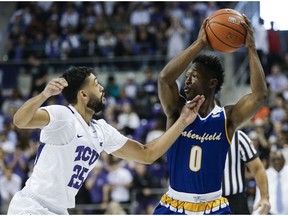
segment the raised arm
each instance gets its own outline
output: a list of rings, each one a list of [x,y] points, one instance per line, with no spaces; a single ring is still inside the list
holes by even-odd
[[[183,108],[180,116],[177,120],[163,135],[156,139],[144,145],[136,141],[129,139],[123,147],[117,151],[113,152],[113,155],[128,160],[132,160],[141,163],[149,164],[152,163],[164,154],[172,145],[175,141],[181,134],[186,127],[194,121],[198,113],[200,107],[204,101],[204,96],[200,96],[198,95],[190,102],[186,104]]]
[[[241,24],[246,28],[247,32],[246,42],[245,45],[248,49],[248,54],[250,70],[250,80],[251,92],[240,99],[235,105],[228,108],[228,115],[230,120],[228,123],[230,127],[229,135],[232,137],[232,135],[235,129],[248,120],[255,114],[264,103],[268,93],[265,78],[264,72],[257,53],[255,45],[254,34],[252,26],[250,21],[244,14],[245,22]]]
[[[50,81],[45,88],[40,94],[30,99],[23,104],[14,115],[13,122],[18,128],[40,128],[46,126],[49,122],[49,115],[46,111],[39,109],[42,104],[51,96],[59,94],[63,89],[65,87],[68,85],[65,79],[61,78],[57,78]]]
[[[168,63],[160,73],[158,79],[158,92],[160,101],[166,115],[167,117],[168,128],[174,123],[179,116],[179,111],[182,105],[181,96],[180,98],[178,87],[176,83],[177,78],[183,73],[185,69],[202,49],[206,46],[207,42],[205,30],[204,31],[207,20],[207,18],[203,23],[197,39],[196,41],[181,53],[168,62]]]

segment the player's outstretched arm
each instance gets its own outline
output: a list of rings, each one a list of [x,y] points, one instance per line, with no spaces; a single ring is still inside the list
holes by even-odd
[[[230,118],[233,124],[233,128],[236,128],[248,120],[258,111],[265,101],[268,94],[264,71],[261,64],[256,50],[255,43],[253,28],[249,19],[244,15],[245,22],[241,24],[244,26],[247,31],[246,41],[245,45],[248,49],[248,53],[250,74],[250,79],[251,93],[246,95],[239,100],[235,105],[232,110]]]
[[[42,92],[38,95],[30,99],[23,104],[14,115],[13,122],[18,128],[40,128],[48,124],[49,122],[49,116],[47,112],[43,110],[40,110],[39,107],[50,97],[54,95],[56,95],[62,92],[63,88],[67,86],[68,85],[65,79],[63,78],[57,78],[50,81]]]
[[[151,164],[165,153],[172,145],[175,141],[181,134],[186,127],[194,121],[198,113],[200,107],[203,103],[205,99],[203,95],[201,96],[198,95],[190,102],[186,104],[183,108],[179,118],[177,120],[163,135],[156,139],[144,145],[134,140],[129,139],[124,146],[120,149],[112,153],[114,156],[122,158],[128,160],[132,160],[140,163]]]
[[[160,101],[164,111],[168,119],[175,114],[179,112],[179,103],[180,99],[179,92],[176,82],[177,78],[184,72],[187,67],[191,62],[200,52],[203,49],[207,46],[207,40],[206,36],[205,27],[208,19],[205,19],[198,34],[198,37],[196,41],[182,52],[169,61],[160,73],[158,77],[158,92]],[[177,119],[173,119],[174,121]],[[168,121],[169,126],[170,125]]]

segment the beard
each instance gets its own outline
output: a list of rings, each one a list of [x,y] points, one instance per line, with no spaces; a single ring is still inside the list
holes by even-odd
[[[97,113],[103,110],[105,106],[105,100],[104,95],[101,95],[100,99],[99,97],[98,99],[95,95],[91,94],[90,96],[89,94],[89,98],[90,98],[87,104],[87,107],[91,109],[96,113]]]

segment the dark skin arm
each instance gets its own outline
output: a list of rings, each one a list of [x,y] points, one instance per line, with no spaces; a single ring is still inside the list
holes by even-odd
[[[234,105],[229,106],[225,107],[226,112],[228,120],[228,133],[230,138],[232,138],[233,134],[236,129],[247,121],[260,109],[264,102],[267,96],[268,92],[263,69],[256,51],[255,44],[253,29],[250,20],[244,15],[243,15],[245,19],[245,23],[241,23],[247,31],[246,41],[245,45],[248,49],[248,54],[250,69],[250,79],[251,93],[244,96]]]
[[[183,73],[185,69],[190,63],[200,52],[207,44],[206,34],[204,28],[207,22],[207,19],[205,19],[200,30],[198,38],[194,43],[177,56],[172,59],[163,69],[160,73],[158,79],[158,92],[160,101],[165,113],[167,117],[167,128],[170,128],[171,126],[176,120],[179,116],[179,111],[183,107],[185,103],[185,99],[180,95],[176,82],[177,78]]]

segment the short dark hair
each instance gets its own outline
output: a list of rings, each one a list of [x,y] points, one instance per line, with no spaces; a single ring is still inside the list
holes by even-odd
[[[216,87],[215,93],[217,93],[220,91],[224,81],[224,70],[221,63],[220,59],[218,57],[210,55],[199,55],[193,60],[192,64],[196,63],[201,65],[204,66],[205,70],[205,74],[206,72],[211,78],[215,78],[218,80],[218,84]]]
[[[93,74],[93,68],[83,67],[71,67],[65,71],[60,77],[63,77],[67,82],[68,84],[69,85],[62,90],[62,94],[69,104],[76,104],[77,102],[77,94],[80,89],[85,83],[86,78],[91,75],[92,72]]]

